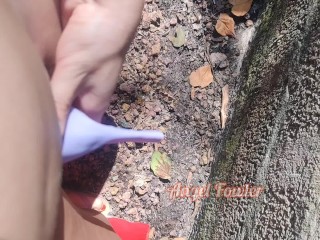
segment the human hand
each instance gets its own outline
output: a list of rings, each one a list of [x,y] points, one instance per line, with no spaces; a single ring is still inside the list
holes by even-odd
[[[80,2],[76,0],[64,0],[61,5],[62,7],[62,20],[64,28],[58,44],[56,55],[56,67],[51,82],[52,89],[62,132],[63,132],[68,114],[71,106],[76,106],[96,121],[100,121],[105,110],[108,105],[116,84],[126,52],[135,32],[136,28],[140,21],[144,0],[99,0],[93,1],[85,0]]]

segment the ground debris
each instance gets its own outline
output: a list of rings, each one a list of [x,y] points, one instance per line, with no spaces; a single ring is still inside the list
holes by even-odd
[[[126,128],[143,129],[159,129],[165,132],[166,140],[158,144],[138,144],[124,143],[117,146],[109,146],[108,150],[102,150],[96,154],[102,161],[96,161],[91,155],[86,162],[80,162],[76,169],[82,169],[86,174],[70,174],[70,184],[79,183],[78,189],[88,192],[100,192],[112,207],[112,215],[131,221],[143,221],[155,227],[154,240],[168,235],[172,238],[180,236],[188,236],[191,230],[196,207],[186,199],[169,199],[168,189],[179,182],[190,187],[199,182],[206,182],[209,175],[211,163],[214,159],[214,153],[222,136],[221,123],[222,87],[229,84],[231,94],[234,90],[233,67],[236,54],[236,39],[217,35],[214,24],[225,5],[214,4],[210,1],[173,1],[169,7],[168,1],[148,0],[144,8],[143,18],[134,41],[127,55],[121,74],[121,80],[115,93],[112,97],[112,103],[106,113],[115,124]],[[170,182],[164,179],[160,179],[150,171],[150,161],[152,153],[157,150],[168,154],[172,161],[171,177]],[[189,79],[190,73],[209,62],[210,53],[220,53],[228,57],[223,61],[211,59],[212,65],[207,65],[208,73],[211,72],[213,80],[209,80],[205,87],[190,87]],[[177,47],[169,40],[170,36],[178,37],[181,28],[182,41],[177,41]],[[176,233],[171,237],[170,232]],[[239,27],[236,28],[237,35]]]

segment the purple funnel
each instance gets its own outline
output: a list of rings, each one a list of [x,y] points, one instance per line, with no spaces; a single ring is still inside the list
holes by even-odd
[[[66,127],[62,151],[62,155],[64,163],[74,160],[91,152],[106,144],[112,144],[124,142],[136,142],[140,143],[149,142],[159,142],[164,138],[164,134],[160,131],[146,130],[139,130],[125,129],[108,125],[106,125],[96,122],[79,110],[74,108],[71,111],[69,115]]]

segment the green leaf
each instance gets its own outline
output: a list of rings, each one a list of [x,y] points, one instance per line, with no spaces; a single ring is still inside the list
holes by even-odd
[[[181,26],[178,26],[175,33],[175,36],[171,36],[170,35],[169,40],[172,42],[173,46],[178,48],[184,45],[186,41],[186,38],[185,33],[182,28]]]
[[[152,156],[151,165],[151,169],[154,173],[154,174],[162,179],[168,179],[168,181],[171,177],[170,175],[171,173],[171,165],[172,165],[171,161],[164,152],[163,155],[161,152],[157,151],[155,151]]]

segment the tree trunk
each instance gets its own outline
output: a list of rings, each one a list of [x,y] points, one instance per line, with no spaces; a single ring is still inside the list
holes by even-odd
[[[190,239],[218,240],[229,239],[320,239],[320,134],[320,56],[320,4],[318,0],[272,0],[267,3],[254,39],[241,71],[242,86],[238,92],[233,115],[225,136],[224,142],[216,161],[212,168],[211,181],[213,185],[222,181],[232,186],[240,186],[246,184],[263,186],[264,190],[258,198],[233,198],[217,197],[217,190],[212,188],[210,197],[204,201],[191,235]]]

